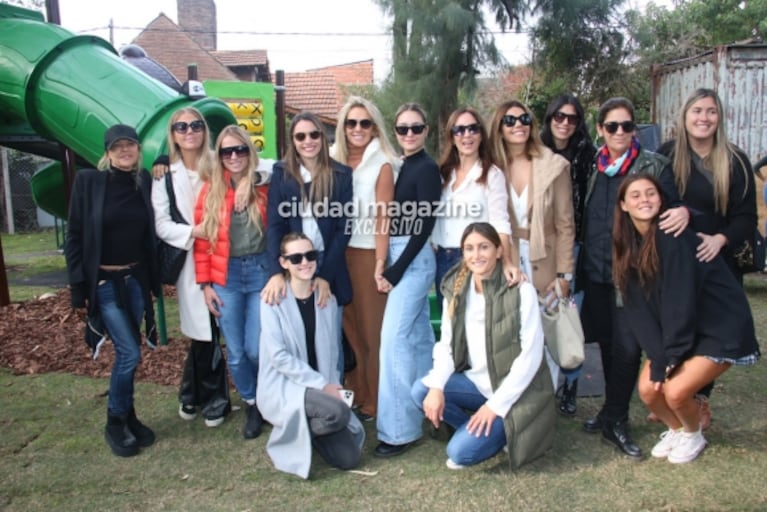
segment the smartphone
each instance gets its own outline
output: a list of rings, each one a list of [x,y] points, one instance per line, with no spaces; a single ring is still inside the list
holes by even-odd
[[[354,391],[346,389],[340,389],[339,394],[341,398],[347,405],[350,409],[353,405],[354,395]]]

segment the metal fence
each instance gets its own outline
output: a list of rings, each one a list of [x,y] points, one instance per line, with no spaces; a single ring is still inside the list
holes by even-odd
[[[33,175],[41,168],[51,162],[46,159],[11,149],[0,148],[0,152],[5,150],[7,158],[0,159],[0,171],[2,171],[3,179],[0,183],[2,194],[0,194],[0,229],[3,233],[14,232],[25,232],[34,231],[51,225],[52,219],[45,221],[46,226],[41,226],[41,216],[45,217],[47,214],[39,210],[33,199],[30,184]],[[11,208],[9,213],[9,203]]]

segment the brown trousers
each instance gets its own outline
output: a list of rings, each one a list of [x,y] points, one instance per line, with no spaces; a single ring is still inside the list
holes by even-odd
[[[353,301],[343,308],[343,328],[350,345],[354,351],[357,363],[356,368],[346,374],[345,387],[355,392],[355,405],[359,406],[362,413],[375,416],[377,411],[380,335],[387,296],[378,292],[374,278],[375,264],[375,249],[346,248],[346,259],[353,290]]]

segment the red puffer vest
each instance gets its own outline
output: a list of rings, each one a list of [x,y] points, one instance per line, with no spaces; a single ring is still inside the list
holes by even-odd
[[[226,191],[223,204],[219,213],[220,221],[218,233],[218,239],[213,250],[211,252],[211,243],[204,239],[195,239],[193,251],[195,266],[196,279],[197,283],[206,283],[211,282],[224,286],[226,282],[230,245],[229,231],[232,213],[234,206],[235,191],[230,185]],[[194,218],[195,225],[201,223],[205,212],[205,201],[210,187],[208,182],[204,183],[195,205]],[[265,230],[266,222],[266,209],[268,186],[256,186],[256,192],[262,225]],[[231,176],[227,170],[224,175],[225,183],[231,183]]]

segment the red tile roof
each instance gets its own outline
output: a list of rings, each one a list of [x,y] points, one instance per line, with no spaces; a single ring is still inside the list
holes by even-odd
[[[183,83],[188,77],[187,68],[188,64],[196,64],[198,69],[198,79],[236,80],[235,76],[231,71],[208,52],[204,50],[177,25],[161,12],[131,43],[141,46],[151,58],[159,62],[167,68]]]
[[[268,65],[267,50],[254,50],[228,51],[218,50],[209,52],[214,57],[223,64],[228,67],[237,66],[251,66]]]

